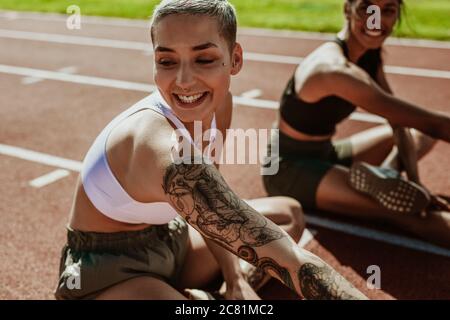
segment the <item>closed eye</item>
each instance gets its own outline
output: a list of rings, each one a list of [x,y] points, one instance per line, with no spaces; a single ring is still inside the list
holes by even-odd
[[[160,60],[159,59],[158,64],[164,66],[164,67],[168,67],[173,65],[176,64],[174,61],[170,60]]]
[[[210,64],[214,62],[216,60],[212,59],[197,59],[196,62],[200,64]]]

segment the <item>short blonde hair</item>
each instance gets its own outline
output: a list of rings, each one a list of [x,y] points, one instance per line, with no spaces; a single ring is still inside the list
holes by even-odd
[[[160,4],[155,7],[152,17],[151,24],[151,34],[152,42],[154,39],[154,26],[165,17],[178,14],[195,15],[204,15],[217,19],[219,32],[221,36],[225,39],[229,47],[230,51],[234,48],[236,42],[237,24],[236,12],[232,4],[225,0],[163,0]]]

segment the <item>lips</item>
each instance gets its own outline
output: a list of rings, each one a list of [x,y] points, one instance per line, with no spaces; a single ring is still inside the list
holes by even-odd
[[[190,108],[195,107],[201,104],[205,99],[208,95],[208,92],[205,92],[201,93],[188,95],[182,94],[173,94],[173,95],[180,106],[186,108]]]

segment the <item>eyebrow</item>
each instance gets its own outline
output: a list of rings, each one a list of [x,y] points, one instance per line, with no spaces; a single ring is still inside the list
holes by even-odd
[[[192,47],[192,50],[195,51],[199,51],[204,50],[210,48],[217,48],[219,47],[215,44],[211,42],[208,42],[206,43]],[[155,52],[175,52],[175,50],[165,47],[159,46],[155,48]]]

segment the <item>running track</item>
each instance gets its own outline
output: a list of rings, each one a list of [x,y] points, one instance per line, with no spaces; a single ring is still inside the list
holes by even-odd
[[[7,12],[0,12],[0,182],[0,299],[53,299],[52,291],[56,282],[60,249],[64,242],[67,219],[80,162],[96,135],[111,118],[152,91],[152,61],[146,22],[115,19],[84,18],[81,30],[67,30],[62,16]],[[394,228],[357,224],[324,214],[308,215],[308,228],[315,237],[303,239],[308,249],[322,257],[371,298],[380,299],[450,299],[450,251],[416,240]],[[232,93],[236,97],[232,128],[270,128],[275,118],[277,102],[298,61],[330,36],[242,29],[239,38],[246,53],[245,68],[232,82]],[[450,112],[450,43],[429,41],[404,41],[392,40],[386,51],[388,77],[397,95],[432,109]],[[450,194],[449,164],[450,149],[448,144],[440,142],[432,153],[421,162],[420,168],[424,183],[434,192]],[[257,165],[236,166],[223,165],[221,170],[229,183],[243,199],[265,196]],[[375,125],[381,120],[361,113],[339,127],[338,133],[341,137]],[[371,264],[381,267],[381,290],[369,290],[366,285],[367,269]],[[295,298],[274,280],[261,292],[264,298]]]

